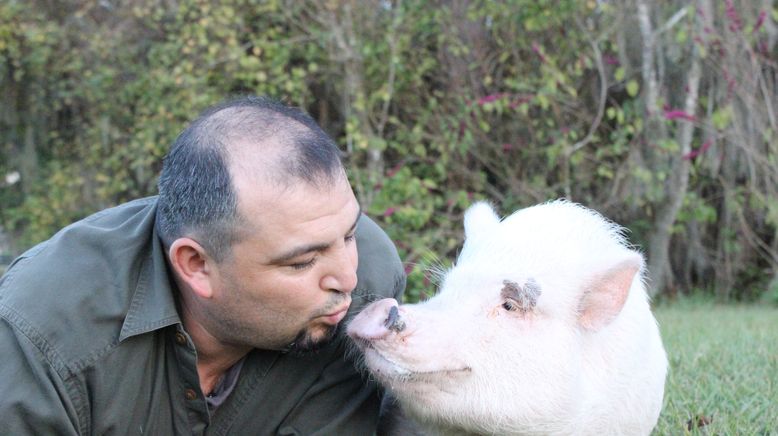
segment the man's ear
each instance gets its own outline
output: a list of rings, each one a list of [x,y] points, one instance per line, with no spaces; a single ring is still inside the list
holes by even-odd
[[[203,247],[196,241],[190,238],[183,237],[175,240],[171,245],[168,252],[171,265],[179,279],[194,292],[195,295],[202,298],[210,298],[214,295],[211,281],[214,272],[213,267],[213,259],[208,255]]]

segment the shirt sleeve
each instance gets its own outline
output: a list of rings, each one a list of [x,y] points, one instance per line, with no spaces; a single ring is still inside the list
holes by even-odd
[[[345,350],[349,346],[346,340],[342,338],[339,345],[341,358],[334,359],[325,369],[317,380],[310,388],[279,429],[279,435],[287,436],[298,435],[371,435],[375,432],[381,400],[381,394],[377,385],[358,372],[353,361],[354,352]]]
[[[4,318],[0,320],[0,352],[2,356],[0,367],[0,421],[3,434],[22,435],[79,435],[78,419],[66,385],[52,367],[40,347],[35,346],[29,337],[32,333],[26,334],[11,325]]]

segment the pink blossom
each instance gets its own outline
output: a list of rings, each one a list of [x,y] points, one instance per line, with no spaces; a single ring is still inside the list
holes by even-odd
[[[504,143],[503,142],[502,147],[503,152],[508,152],[512,150],[513,146],[512,144],[508,143]]]
[[[738,31],[742,29],[742,24],[741,20],[736,11],[734,4],[732,0],[725,0],[726,8],[725,6],[727,16],[731,21],[729,29],[734,32]]]
[[[610,65],[619,65],[620,63],[618,59],[616,57],[609,55],[605,54],[607,55],[603,55],[603,60],[605,64]]]
[[[685,160],[689,160],[695,158],[709,149],[713,141],[709,140],[704,143],[703,143],[701,147],[695,150],[693,150],[683,156],[684,161]]]
[[[727,99],[731,98],[733,92],[736,85],[736,81],[734,77],[731,76],[725,66],[722,70],[724,80],[727,82]]]
[[[766,11],[762,10],[759,14],[757,21],[755,25],[752,33],[756,33],[761,27],[763,24],[766,17]]]
[[[508,95],[505,93],[496,93],[498,94],[493,94],[482,97],[476,102],[479,106],[483,105],[487,103],[493,102],[506,96]]]
[[[387,170],[387,177],[391,178],[392,177],[404,166],[404,162],[400,162],[389,170],[388,172]]]
[[[527,95],[521,96],[515,100],[511,102],[509,106],[511,108],[509,109],[514,109],[519,106],[519,105],[530,101],[534,98],[534,94],[529,94]]]
[[[395,212],[396,209],[394,207],[390,207],[386,209],[383,214],[383,217],[387,217],[392,216]]]
[[[696,117],[681,110],[665,110],[664,117],[669,120],[679,119],[683,119],[689,121],[696,121]]]
[[[540,45],[536,42],[538,41],[533,41],[532,44],[532,49],[540,58],[541,62],[545,63],[546,59],[542,52],[540,48]]]
[[[765,56],[769,56],[768,52],[768,48],[767,41],[761,39],[758,43],[758,49],[761,54]]]

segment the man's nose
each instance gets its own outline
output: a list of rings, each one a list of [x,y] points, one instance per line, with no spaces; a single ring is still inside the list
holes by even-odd
[[[357,270],[358,262],[357,258],[356,247],[349,247],[347,246],[332,255],[330,268],[326,275],[323,277],[321,285],[323,289],[329,289],[345,293],[349,293],[353,291],[357,284]]]

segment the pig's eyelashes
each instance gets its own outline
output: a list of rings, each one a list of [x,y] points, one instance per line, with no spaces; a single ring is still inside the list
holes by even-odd
[[[533,309],[536,305],[541,292],[540,287],[533,278],[529,278],[522,287],[518,283],[510,280],[504,280],[503,283],[504,286],[501,291],[501,295],[504,300],[502,307],[509,311],[520,310],[523,312],[527,312]]]
[[[505,310],[509,312],[519,312],[525,314],[531,312],[534,307],[534,304],[523,303],[519,301],[511,299],[507,299],[502,303],[501,307]]]

